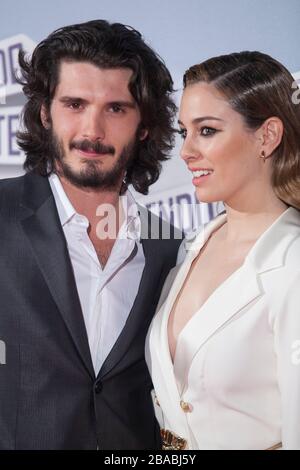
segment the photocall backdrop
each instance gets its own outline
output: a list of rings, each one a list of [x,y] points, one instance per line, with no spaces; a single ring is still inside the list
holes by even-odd
[[[131,25],[140,31],[149,45],[153,47],[165,61],[172,74],[176,90],[175,100],[179,106],[182,89],[182,77],[185,70],[191,65],[217,55],[244,50],[258,50],[271,55],[283,63],[293,74],[296,80],[300,81],[300,58],[298,50],[300,13],[300,0],[215,0],[211,2],[204,0],[153,0],[149,1],[125,0],[63,0],[42,1],[38,0],[0,0],[1,13],[0,18],[0,178],[17,176],[23,173],[22,165],[24,156],[16,143],[16,132],[18,128],[20,115],[25,99],[20,86],[15,81],[14,72],[18,67],[17,57],[20,47],[30,53],[38,42],[54,30],[64,25],[100,18]],[[191,176],[179,156],[181,142],[179,136],[169,161],[164,163],[160,180],[151,187],[148,197],[133,192],[137,200],[165,218],[170,219],[187,232],[211,219],[221,209],[219,204],[197,204],[191,180]]]

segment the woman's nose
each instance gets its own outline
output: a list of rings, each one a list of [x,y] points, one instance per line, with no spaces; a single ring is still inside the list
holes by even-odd
[[[195,144],[192,138],[192,137],[187,136],[184,140],[180,151],[180,155],[183,160],[187,163],[191,160],[198,158],[201,158],[201,153],[199,149]]]

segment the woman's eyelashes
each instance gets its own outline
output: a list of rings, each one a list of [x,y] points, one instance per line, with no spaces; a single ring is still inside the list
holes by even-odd
[[[211,127],[205,126],[200,129],[200,135],[205,136],[210,136],[214,135],[217,131],[217,129]]]
[[[214,128],[208,126],[204,126],[199,129],[199,133],[201,136],[208,137],[213,136],[218,130]],[[182,137],[180,138],[185,139],[187,135],[187,130],[183,128],[179,128],[177,132]]]
[[[182,137],[180,138],[185,139],[186,137],[186,133],[187,133],[186,129],[182,128],[179,128],[177,131],[177,133]]]

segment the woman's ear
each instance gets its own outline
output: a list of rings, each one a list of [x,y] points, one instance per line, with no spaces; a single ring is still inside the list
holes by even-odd
[[[45,105],[43,104],[42,104],[40,112],[40,117],[42,124],[45,129],[49,129],[50,128],[49,115],[49,114],[47,110]]]
[[[263,150],[265,154],[266,158],[271,155],[274,151],[281,143],[284,130],[283,124],[280,118],[274,116],[267,119],[264,123],[260,129],[261,135],[261,139],[263,142]]]

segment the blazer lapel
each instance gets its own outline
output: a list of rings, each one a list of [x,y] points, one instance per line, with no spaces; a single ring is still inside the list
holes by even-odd
[[[125,355],[130,345],[135,338],[140,335],[144,338],[147,332],[157,305],[157,297],[161,291],[163,282],[167,273],[165,270],[170,268],[165,263],[164,249],[165,243],[169,243],[169,239],[175,239],[182,240],[182,233],[176,229],[172,229],[158,217],[150,212],[142,206],[139,206],[139,210],[141,225],[141,241],[143,248],[145,259],[145,264],[140,283],[138,292],[128,318],[122,331],[115,344],[106,359],[99,373],[99,377],[103,377],[111,372]]]
[[[174,365],[174,372],[176,376],[180,393],[184,393],[184,388],[187,383],[188,374],[194,357],[206,342],[221,329],[227,325],[236,314],[263,294],[258,278],[254,269],[250,262],[246,261],[244,265],[236,271],[220,285],[199,310],[189,321],[179,335],[176,351]]]
[[[241,295],[227,310],[220,309],[220,305],[225,306],[224,301],[220,304],[220,296],[216,296],[215,300],[207,310],[201,312],[198,317],[194,317],[188,324],[188,330],[185,334],[186,341],[178,341],[174,365],[170,356],[167,325],[169,317],[170,307],[176,298],[176,294],[180,288],[187,272],[189,261],[178,269],[177,277],[173,285],[174,289],[166,303],[162,304],[161,309],[157,312],[148,336],[146,351],[148,353],[147,362],[152,376],[155,389],[161,408],[167,411],[168,421],[167,425],[175,432],[182,437],[192,439],[185,415],[182,411],[180,404],[184,393],[190,367],[195,355],[207,340],[233,317],[241,308],[261,294],[258,284],[252,275],[250,283],[246,272],[242,281],[246,280],[247,289]],[[233,282],[230,291],[231,298],[240,288],[239,283]]]
[[[188,438],[189,432],[185,417],[180,406],[180,391],[177,385],[176,377],[172,360],[169,349],[168,330],[168,322],[170,313],[193,261],[212,232],[224,222],[225,216],[222,215],[210,223],[196,236],[192,239],[185,241],[187,254],[185,259],[181,265],[177,266],[171,271],[164,287],[161,300],[147,339],[146,354],[150,349],[151,355],[147,353],[147,363],[152,375],[156,393],[162,409],[167,409],[171,411],[168,414],[168,425],[182,437]],[[163,294],[169,291],[168,295]]]
[[[213,231],[214,231],[223,224],[226,219],[226,215],[221,215],[215,219],[211,222],[199,233],[193,239],[185,241],[187,254],[185,259],[182,264],[175,268],[177,272],[173,283],[170,289],[170,292],[163,305],[162,306],[160,301],[161,310],[162,308],[165,313],[164,318],[165,322],[162,328],[167,329],[168,321],[170,313],[178,295],[186,278],[191,267],[192,262],[199,253],[199,252],[206,242]]]
[[[47,179],[33,174],[27,174],[24,178],[24,192],[22,202],[22,206],[25,210],[21,221],[21,225],[27,238],[46,283],[69,331],[82,360],[90,375],[95,377],[84,321],[67,246],[56,208],[55,202]]]
[[[110,372],[125,355],[131,343],[137,335],[142,334],[147,330],[152,318],[154,311],[153,302],[153,298],[156,294],[163,267],[162,262],[162,257],[159,252],[160,246],[159,240],[156,243],[151,240],[143,239],[142,241],[145,258],[145,265],[139,287],[138,293],[135,299],[133,306],[123,329],[121,333],[105,361],[99,373],[99,377],[102,378]]]
[[[165,313],[165,304],[162,304],[161,309],[157,311],[147,337],[146,344],[146,360],[155,389],[155,392],[162,410],[168,410],[167,414],[168,418],[168,423],[160,423],[162,427],[167,427],[180,436],[186,439],[189,437],[189,432],[186,419],[180,405],[180,396],[176,381],[172,360],[170,355],[167,329],[168,317]],[[172,282],[172,276],[168,281]]]

